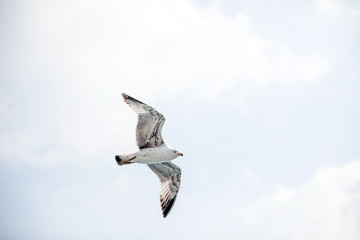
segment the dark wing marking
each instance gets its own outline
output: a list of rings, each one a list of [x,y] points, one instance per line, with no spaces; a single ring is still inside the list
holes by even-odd
[[[136,131],[136,138],[137,144],[140,149],[147,148],[151,148],[160,146],[165,143],[162,138],[162,134],[161,133],[163,125],[165,121],[165,117],[155,109],[148,105],[136,99],[131,97],[124,93],[122,95],[126,103],[132,108],[134,112],[138,114],[138,121]]]
[[[180,187],[181,177],[181,169],[173,163],[169,162],[163,162],[165,163],[148,164],[149,168],[159,177],[160,181],[160,198],[162,210],[164,218],[166,217],[171,210],[174,204]]]

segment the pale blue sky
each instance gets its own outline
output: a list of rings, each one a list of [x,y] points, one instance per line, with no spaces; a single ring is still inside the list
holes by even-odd
[[[0,239],[169,239],[220,239],[360,239],[360,78],[360,4],[356,1],[339,0],[285,1],[141,1],[68,1],[1,1],[0,13]],[[163,220],[160,208],[158,179],[147,167],[140,164],[120,167],[115,162],[114,155],[136,151],[135,138],[136,116],[121,99],[122,91],[154,107],[167,117],[162,134],[167,144],[184,152],[184,157],[174,161],[183,170],[182,183],[176,204],[167,218]]]

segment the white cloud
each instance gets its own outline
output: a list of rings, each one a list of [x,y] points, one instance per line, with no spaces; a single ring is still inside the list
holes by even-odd
[[[317,3],[318,8],[320,12],[328,16],[333,16],[342,15],[344,10],[344,1],[340,0],[318,0]]]
[[[355,161],[338,168],[325,168],[318,170],[312,180],[296,188],[286,187],[281,186],[273,193],[262,197],[251,206],[244,208],[239,208],[236,212],[238,219],[247,224],[252,229],[262,229],[269,237],[268,239],[338,239],[359,239],[360,235],[359,231],[360,191],[360,161]]]
[[[64,81],[77,82],[77,86],[84,86],[90,83],[99,86],[97,79],[101,78],[101,83],[112,87],[133,88],[138,89],[141,84],[152,83],[146,85],[146,90],[150,88],[156,91],[160,84],[172,93],[176,92],[193,84],[210,86],[217,82],[247,81],[252,81],[257,83],[278,81],[279,78],[288,81],[317,79],[327,73],[327,59],[317,53],[309,56],[297,56],[284,46],[268,43],[251,32],[251,22],[244,13],[230,19],[223,15],[216,4],[200,10],[193,6],[189,0],[175,3],[160,0],[151,2],[145,1],[134,1],[128,2],[110,1],[99,3],[84,1],[75,6],[70,2],[44,6],[40,1],[30,12],[26,12],[28,23],[23,27],[29,27],[34,44],[39,48],[40,65],[43,65],[45,60],[50,60],[50,70],[58,70],[53,64],[59,64],[74,75],[81,74],[77,80],[74,76]],[[149,95],[147,91],[138,92]],[[291,76],[289,72],[296,72]]]
[[[345,16],[356,17],[360,16],[360,10],[359,6],[353,7],[354,6],[349,6],[349,2],[344,0],[316,0],[316,4],[320,13],[325,16],[330,17]]]

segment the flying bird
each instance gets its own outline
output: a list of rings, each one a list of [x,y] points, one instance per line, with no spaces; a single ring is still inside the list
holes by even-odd
[[[180,187],[181,169],[170,161],[184,154],[179,151],[168,147],[164,142],[161,134],[163,125],[165,121],[165,117],[155,109],[144,103],[124,93],[122,95],[124,100],[138,116],[138,120],[136,130],[136,143],[140,150],[135,153],[115,156],[116,162],[121,166],[134,163],[139,163],[146,164],[158,177],[160,181],[160,200],[164,219],[168,215],[172,208],[176,199]]]

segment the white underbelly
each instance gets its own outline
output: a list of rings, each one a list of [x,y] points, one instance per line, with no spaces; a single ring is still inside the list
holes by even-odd
[[[170,161],[174,159],[166,150],[168,150],[169,149],[159,148],[147,148],[149,149],[144,149],[139,151],[136,153],[136,157],[132,162],[147,164],[157,163],[166,162]]]

